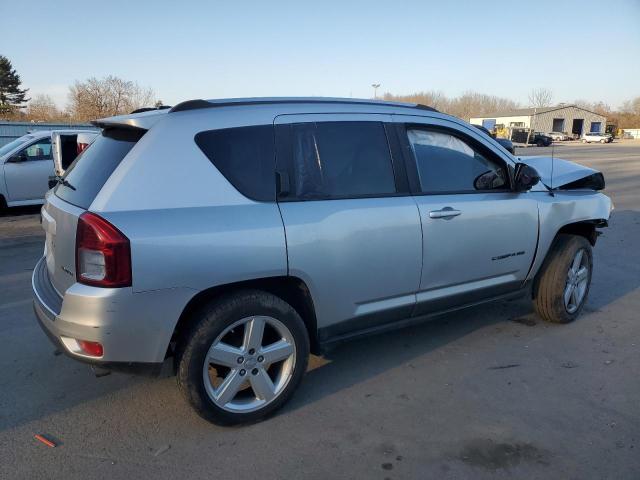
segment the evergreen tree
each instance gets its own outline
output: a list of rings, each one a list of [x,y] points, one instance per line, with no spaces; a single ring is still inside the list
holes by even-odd
[[[27,89],[20,89],[21,83],[20,77],[7,57],[0,55],[0,114],[4,114],[11,113],[17,109],[22,107],[30,99],[26,98]]]

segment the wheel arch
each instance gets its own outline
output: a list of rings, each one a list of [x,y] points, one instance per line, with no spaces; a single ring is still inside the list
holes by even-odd
[[[608,220],[603,218],[598,219],[589,219],[570,222],[555,228],[556,230],[550,242],[545,241],[543,245],[539,245],[536,252],[536,256],[533,262],[529,273],[527,276],[527,281],[531,281],[535,284],[547,261],[555,243],[560,235],[575,235],[583,237],[589,242],[591,246],[595,246],[597,238],[600,233],[597,229],[608,225]]]
[[[592,220],[586,220],[569,223],[559,228],[554,237],[552,244],[553,244],[560,234],[565,234],[578,235],[586,238],[592,246],[595,246],[597,238],[600,232],[598,232],[597,228],[602,227],[606,227],[609,222],[605,219],[594,219]]]
[[[211,300],[237,291],[250,289],[264,291],[280,298],[292,306],[301,317],[307,329],[312,353],[317,354],[321,352],[317,334],[317,322],[313,300],[310,292],[304,281],[294,276],[278,276],[248,280],[214,286],[198,292],[185,306],[175,326],[167,352],[167,356],[172,356],[175,350],[175,346],[183,332],[189,329],[195,318],[194,314],[202,307]]]

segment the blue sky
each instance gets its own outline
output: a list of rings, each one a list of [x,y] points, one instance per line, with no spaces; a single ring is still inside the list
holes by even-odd
[[[529,90],[539,87],[551,88],[556,102],[580,99],[605,101],[615,108],[625,100],[640,95],[640,0],[501,2],[461,1],[289,1],[121,1],[96,2],[67,0],[22,2],[0,0],[0,53],[10,58],[31,94],[48,93],[61,105],[65,102],[67,89],[74,81],[113,74],[151,88],[168,105],[187,99],[244,96],[289,96],[308,95],[372,97],[371,83],[382,83],[379,92],[404,93],[435,89],[453,97],[468,90],[509,97],[526,105]]]

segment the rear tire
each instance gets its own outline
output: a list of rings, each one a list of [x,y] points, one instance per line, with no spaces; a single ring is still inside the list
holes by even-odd
[[[593,265],[591,244],[583,236],[561,234],[555,240],[537,276],[534,286],[534,306],[536,311],[541,318],[552,323],[568,323],[576,319],[580,313],[586,301],[590,287]]]
[[[309,339],[305,324],[295,309],[278,297],[259,290],[244,290],[212,301],[196,314],[192,328],[182,336],[179,342],[177,361],[177,379],[179,387],[188,402],[202,418],[219,425],[230,425],[257,422],[269,416],[284,405],[298,386],[306,370],[309,353]],[[254,331],[260,332],[254,337]]]

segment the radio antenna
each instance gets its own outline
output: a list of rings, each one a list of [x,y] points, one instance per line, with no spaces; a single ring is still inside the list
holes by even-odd
[[[552,147],[551,154],[551,167],[550,180],[550,184],[549,188],[551,197],[552,196],[554,196],[553,189],[553,181],[554,161],[554,150],[555,146],[553,141],[552,140],[551,147]]]

